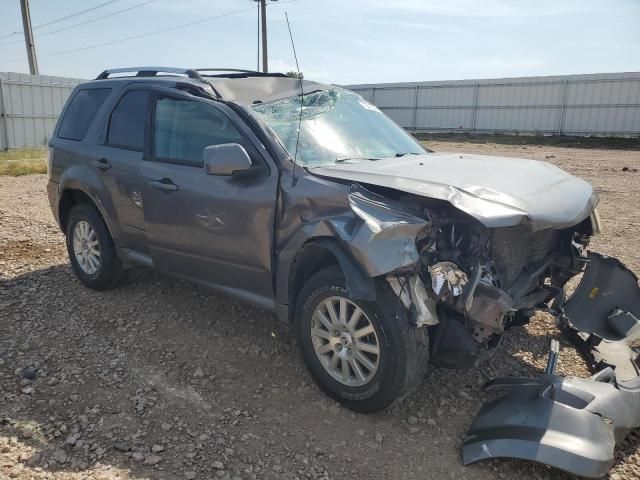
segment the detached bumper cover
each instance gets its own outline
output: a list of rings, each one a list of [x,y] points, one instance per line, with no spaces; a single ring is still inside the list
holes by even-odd
[[[597,373],[588,379],[559,377],[553,374],[554,367],[537,379],[519,378],[496,379],[486,384],[487,389],[507,389],[507,394],[483,406],[467,434],[463,448],[463,460],[465,465],[484,459],[505,457],[530,460],[546,464],[577,475],[594,478],[605,475],[613,463],[615,444],[623,439],[630,429],[640,427],[640,385],[638,353],[630,344],[640,338],[640,290],[636,276],[615,259],[590,252],[588,266],[579,286],[569,300],[559,309],[558,322],[564,335],[573,342]]]
[[[613,370],[608,370],[606,375],[599,379],[564,378],[553,375],[544,375],[537,379],[495,379],[487,388],[506,388],[510,391],[504,396],[483,406],[473,423],[464,442],[463,459],[465,465],[486,459],[507,457],[534,461],[552,466],[580,476],[594,478],[605,475],[613,463],[615,441],[622,439],[630,429],[640,426],[640,384],[623,386],[610,382],[614,379]]]
[[[589,256],[589,264],[578,287],[563,307],[558,318],[558,324],[564,336],[574,343],[595,371],[609,366],[614,368],[618,382],[632,380],[640,375],[640,366],[637,350],[630,345],[640,339],[640,289],[637,277],[618,260],[591,252]]]

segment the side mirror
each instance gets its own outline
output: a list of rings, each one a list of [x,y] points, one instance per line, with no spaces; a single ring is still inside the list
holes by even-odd
[[[252,167],[251,160],[244,147],[239,144],[233,143],[227,144],[211,145],[204,148],[203,153],[204,167],[207,174],[212,175],[230,176],[236,172],[247,171]]]

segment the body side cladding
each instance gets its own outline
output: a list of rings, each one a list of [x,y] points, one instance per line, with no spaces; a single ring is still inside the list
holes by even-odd
[[[318,238],[312,242],[326,249],[334,255],[345,277],[348,292],[355,298],[359,298],[368,301],[374,301],[376,298],[375,286],[373,280],[370,276],[366,275],[361,266],[340,247],[335,240],[327,238]]]
[[[337,263],[344,275],[348,292],[355,298],[371,301],[375,301],[376,295],[373,279],[366,274],[360,265],[338,245],[338,241],[334,237],[320,236],[318,237],[310,237],[298,250],[288,267],[283,267],[282,273],[287,273],[287,303],[276,303],[276,311],[280,319],[290,322],[295,308],[296,296],[303,282],[309,278],[304,271],[306,265],[312,265],[311,272],[313,273],[326,266]],[[332,259],[321,258],[323,251],[328,253]]]

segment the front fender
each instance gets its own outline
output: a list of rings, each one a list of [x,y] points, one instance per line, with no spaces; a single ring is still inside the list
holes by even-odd
[[[345,203],[343,207],[334,209],[330,215],[304,221],[311,209],[302,212],[299,216],[295,216],[297,222],[302,221],[288,238],[277,247],[278,257],[276,281],[276,303],[288,304],[288,290],[289,273],[295,257],[302,247],[311,240],[319,239],[336,257],[346,277],[348,290],[356,297],[371,300],[376,299],[372,278],[414,265],[418,262],[419,256],[416,246],[416,237],[428,224],[427,220],[417,217],[399,204],[367,191],[358,185],[352,185],[347,192],[343,192]]]

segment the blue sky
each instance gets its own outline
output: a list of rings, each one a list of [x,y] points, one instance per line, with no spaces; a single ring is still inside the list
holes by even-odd
[[[341,84],[356,83],[435,80],[628,71],[640,71],[640,0],[371,0],[363,1],[331,0],[281,0],[268,6],[270,66],[272,70],[293,70],[294,61],[287,32],[284,11],[289,13],[301,68],[307,78]],[[105,2],[101,0],[31,0],[32,17],[41,74],[90,78],[109,66],[160,65],[207,67],[218,66],[255,69],[257,60],[257,10],[252,0],[117,0],[85,14],[38,28],[38,26]],[[1,0],[0,5],[0,71],[28,72],[23,37],[10,33],[22,31],[19,0]],[[59,52],[92,46],[237,11],[245,11],[159,34],[70,53]],[[50,32],[131,7],[137,8],[104,19],[55,33]]]

